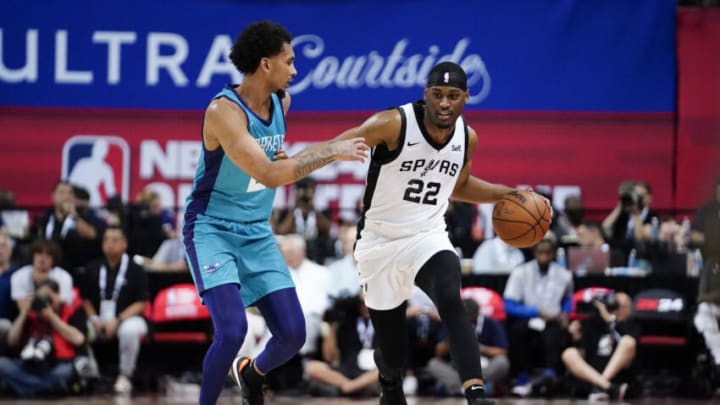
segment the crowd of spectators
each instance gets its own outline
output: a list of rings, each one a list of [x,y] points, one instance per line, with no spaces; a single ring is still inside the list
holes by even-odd
[[[488,390],[494,395],[545,396],[568,392],[595,398],[620,399],[632,390],[640,331],[632,317],[633,298],[621,291],[612,292],[613,301],[593,300],[588,316],[576,316],[574,277],[582,276],[571,257],[578,250],[605,253],[605,276],[611,268],[639,268],[645,274],[662,269],[670,256],[688,257],[680,271],[700,278],[699,303],[688,303],[695,313],[692,321],[702,344],[696,353],[710,364],[709,379],[720,380],[720,269],[720,178],[711,198],[687,219],[659,214],[652,206],[652,186],[641,181],[627,181],[619,187],[616,206],[601,221],[587,218],[581,194],[567,196],[562,207],[556,207],[553,226],[543,240],[531,249],[516,249],[493,236],[482,210],[466,203],[453,203],[447,214],[448,231],[468,274],[506,274],[507,281],[500,293],[508,319],[499,320],[487,315],[484,304],[469,298],[464,301],[468,318],[476,327]],[[144,342],[150,328],[145,305],[153,299],[147,280],[152,272],[188,273],[174,211],[163,208],[158,194],[147,188],[130,203],[113,196],[104,207],[91,207],[88,191],[61,180],[49,194],[53,206],[34,220],[24,236],[0,230],[0,390],[20,397],[71,393],[96,347],[112,347],[118,354],[111,363],[95,365],[95,373],[109,376],[115,393],[132,393]],[[268,379],[269,383],[282,381],[280,389],[292,386],[290,374],[312,395],[357,397],[377,394],[377,370],[373,363],[374,331],[363,302],[352,252],[357,232],[357,215],[337,215],[314,206],[315,181],[306,178],[295,186],[294,206],[273,212],[271,223],[297,289],[307,325],[307,340],[291,367],[278,369],[285,377]],[[447,337],[433,303],[418,288],[407,308],[409,358],[403,388],[407,395],[455,396],[462,392],[447,349]],[[250,334],[243,348],[249,356],[258,351],[270,333],[260,314],[249,308]]]

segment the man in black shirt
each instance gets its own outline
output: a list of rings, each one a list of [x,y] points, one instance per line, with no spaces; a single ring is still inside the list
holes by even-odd
[[[127,253],[127,238],[121,227],[109,226],[104,233],[102,246],[104,255],[103,259],[88,265],[87,271],[83,276],[82,289],[81,293],[84,299],[84,306],[93,326],[96,338],[100,340],[109,340],[117,338],[119,343],[120,373],[114,386],[115,392],[126,393],[132,390],[131,380],[139,354],[141,337],[148,333],[146,321],[142,316],[146,302],[149,298],[147,277],[143,268],[132,261]]]
[[[630,319],[632,300],[627,294],[619,292],[609,294],[591,302],[597,311],[581,321],[574,320],[568,328],[576,346],[565,349],[562,355],[562,359],[569,372],[577,378],[592,385],[590,400],[603,398],[622,401],[628,388],[627,380],[631,371],[631,366],[635,356],[637,343],[640,333],[639,327]]]

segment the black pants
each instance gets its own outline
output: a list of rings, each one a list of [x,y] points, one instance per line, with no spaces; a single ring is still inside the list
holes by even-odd
[[[566,331],[558,321],[547,321],[545,327],[542,332],[529,328],[527,319],[515,319],[510,323],[509,338],[510,347],[509,356],[514,375],[520,372],[529,372],[535,366],[541,366],[559,371],[562,364],[561,359],[561,353],[566,346],[568,340]]]
[[[441,251],[434,255],[425,263],[416,276],[415,282],[433,301],[447,330],[452,361],[458,371],[463,382],[475,378],[482,378],[479,345],[474,329],[468,319],[460,296],[461,280],[461,269],[459,260],[456,254],[450,251]],[[407,363],[408,354],[407,325],[405,312],[408,303],[404,302],[399,307],[384,311],[370,309],[370,316],[374,326],[378,347],[376,358],[381,375],[386,379],[400,378]]]

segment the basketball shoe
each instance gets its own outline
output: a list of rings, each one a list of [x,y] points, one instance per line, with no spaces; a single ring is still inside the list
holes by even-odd
[[[495,401],[485,398],[485,389],[482,385],[474,384],[465,391],[465,395],[468,403],[468,405],[494,405]]]
[[[403,386],[402,379],[386,380],[381,374],[379,378],[381,387],[380,401],[379,405],[407,405],[406,399],[403,390]]]
[[[232,364],[231,373],[233,381],[240,387],[243,400],[243,405],[264,405],[263,384],[263,379],[253,368],[253,360],[247,357],[236,357]]]

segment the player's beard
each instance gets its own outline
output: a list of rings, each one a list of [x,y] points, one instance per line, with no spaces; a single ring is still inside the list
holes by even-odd
[[[450,119],[446,120],[447,121],[440,119],[439,112],[434,112],[431,116],[431,120],[432,122],[437,128],[442,129],[448,129],[453,127],[457,118],[453,116],[451,112],[450,116]]]

